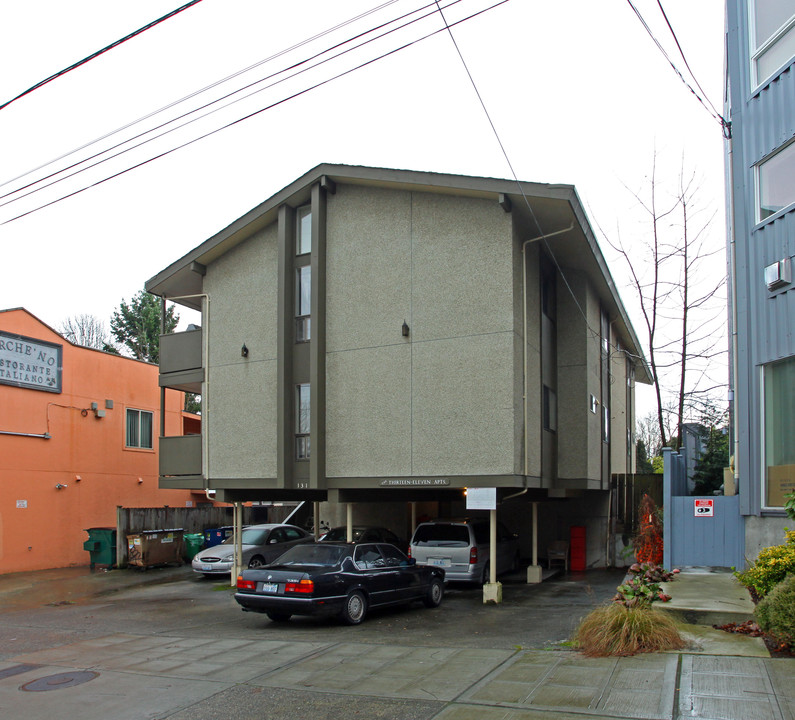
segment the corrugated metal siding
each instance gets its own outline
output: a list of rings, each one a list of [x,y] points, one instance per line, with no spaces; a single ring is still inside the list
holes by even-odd
[[[755,165],[795,137],[795,58],[779,73],[758,90],[751,87],[748,0],[726,0],[727,34],[731,96],[729,101],[733,138],[730,148],[731,178],[734,206],[729,214],[736,244],[736,298],[738,344],[737,379],[735,405],[740,444],[738,459],[740,478],[740,507],[743,514],[759,514],[762,482],[761,394],[760,367],[768,363],[795,355],[793,328],[795,324],[795,288],[771,293],[764,285],[764,268],[772,262],[795,255],[795,210],[756,227]]]

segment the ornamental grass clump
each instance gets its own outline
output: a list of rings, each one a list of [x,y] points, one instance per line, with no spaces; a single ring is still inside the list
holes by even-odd
[[[662,591],[660,584],[673,580],[678,570],[668,571],[655,563],[635,563],[629,569],[630,578],[619,586],[612,603],[595,609],[582,621],[574,637],[575,644],[588,657],[633,655],[637,653],[681,649],[684,645],[674,623],[669,616],[656,610],[651,606],[655,601],[666,602],[672,598]]]

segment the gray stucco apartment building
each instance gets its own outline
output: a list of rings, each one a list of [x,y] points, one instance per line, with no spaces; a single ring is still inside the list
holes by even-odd
[[[323,502],[321,516],[338,525],[352,502],[355,523],[387,524],[405,537],[415,516],[463,515],[465,488],[497,488],[500,518],[523,539],[523,555],[530,556],[531,502],[537,503],[541,555],[548,541],[567,538],[571,524],[587,527],[589,567],[607,564],[610,476],[633,471],[634,382],[651,382],[642,352],[573,186],[339,165],[319,165],[146,282],[148,292],[202,312],[201,328],[162,338],[160,385],[203,394],[203,435],[161,439],[160,487],[210,488],[224,501],[310,500]]]

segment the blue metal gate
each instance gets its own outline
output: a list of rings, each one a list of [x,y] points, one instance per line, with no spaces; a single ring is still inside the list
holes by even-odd
[[[663,451],[664,459],[664,564],[666,568],[693,566],[704,567],[744,567],[744,522],[739,510],[739,496],[692,496],[687,493],[686,461],[684,456],[665,447]],[[698,505],[702,511],[697,513]]]

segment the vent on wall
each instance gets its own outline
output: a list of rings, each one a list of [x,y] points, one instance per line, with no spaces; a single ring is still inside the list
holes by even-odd
[[[791,283],[791,269],[790,258],[784,258],[765,267],[764,272],[765,282],[768,290],[774,290]]]

